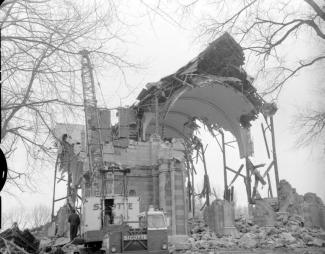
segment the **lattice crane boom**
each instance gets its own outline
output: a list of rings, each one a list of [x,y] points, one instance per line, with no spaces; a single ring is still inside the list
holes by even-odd
[[[102,170],[104,169],[102,142],[101,134],[100,129],[100,125],[99,112],[98,114],[96,95],[94,82],[93,71],[91,63],[89,56],[89,51],[83,50],[79,52],[81,55],[81,75],[83,91],[84,103],[85,118],[86,126],[86,140],[87,152],[89,160],[89,167],[91,171]]]

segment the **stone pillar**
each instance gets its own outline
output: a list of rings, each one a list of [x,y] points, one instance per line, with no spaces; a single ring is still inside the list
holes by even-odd
[[[208,225],[209,229],[219,235],[223,235],[224,233],[224,213],[223,204],[221,200],[216,200],[208,207],[206,207],[205,211],[206,217],[205,215],[205,220]]]
[[[162,208],[164,212],[167,212],[166,201],[166,188],[168,172],[168,164],[164,163],[163,163],[159,165],[159,177],[158,175],[159,183],[159,207],[161,210]]]
[[[213,231],[219,235],[230,235],[234,237],[238,236],[238,232],[235,226],[234,219],[235,219],[234,212],[234,204],[225,200],[215,200],[210,206],[206,208],[205,212],[207,213],[206,223],[208,224],[209,228],[209,229]]]
[[[187,210],[188,207],[185,202],[186,198],[185,183],[185,179],[183,167],[183,164],[179,162],[172,163],[173,166],[174,164],[174,196],[175,204],[176,234],[179,235],[186,235],[187,233],[187,218],[188,214]]]
[[[224,234],[227,235],[237,236],[238,234],[238,232],[236,228],[235,227],[235,222],[234,224],[235,219],[234,208],[234,204],[233,202],[229,202],[225,200],[224,201],[223,205],[224,217]]]
[[[187,210],[186,199],[185,182],[183,170],[180,162],[176,162],[172,160],[165,160],[160,162],[159,169],[159,208],[163,209],[165,213],[166,212],[170,222],[169,229],[168,231],[169,235],[187,235]]]

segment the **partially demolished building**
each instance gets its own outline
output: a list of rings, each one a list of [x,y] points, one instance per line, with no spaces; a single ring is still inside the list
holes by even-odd
[[[118,124],[111,125],[111,112],[107,109],[97,109],[95,104],[85,108],[86,114],[86,127],[60,123],[55,129],[56,137],[60,140],[65,133],[72,141],[66,140],[58,160],[58,170],[69,171],[67,197],[69,205],[82,209],[82,220],[88,232],[98,229],[108,222],[97,220],[102,210],[94,208],[98,205],[104,207],[104,213],[114,207],[114,221],[109,223],[119,223],[124,220],[135,221],[139,212],[146,211],[150,205],[163,210],[169,218],[169,235],[188,235],[187,225],[189,210],[194,208],[194,171],[192,157],[194,151],[203,146],[194,134],[199,121],[207,127],[212,134],[220,134],[222,138],[222,147],[225,147],[223,131],[231,131],[238,144],[240,158],[246,158],[246,165],[242,165],[237,171],[227,167],[225,149],[222,148],[225,191],[224,199],[231,201],[232,193],[230,186],[239,176],[244,179],[247,191],[248,201],[254,203],[259,183],[269,184],[269,195],[273,197],[269,171],[275,169],[275,185],[279,182],[277,168],[272,116],[276,111],[275,105],[267,103],[260,97],[252,84],[252,80],[243,69],[244,59],[243,49],[226,33],[213,42],[196,58],[173,74],[164,78],[157,82],[147,84],[137,97],[138,102],[130,107],[118,109]],[[270,160],[263,175],[258,170],[261,165],[254,165],[249,159],[253,154],[253,147],[250,135],[250,122],[256,119],[261,112],[269,127],[262,127],[264,138],[269,130],[272,137],[272,153],[267,149]],[[209,206],[210,189],[207,173],[205,173],[206,201]],[[92,169],[91,163],[97,163],[106,170]],[[231,182],[226,178],[229,171],[236,173]],[[86,199],[89,205],[93,201],[91,208],[83,208]],[[53,204],[60,199],[53,195]],[[255,176],[255,184],[251,183],[251,178]],[[128,206],[126,214],[122,208]],[[56,173],[55,182],[60,177]]]

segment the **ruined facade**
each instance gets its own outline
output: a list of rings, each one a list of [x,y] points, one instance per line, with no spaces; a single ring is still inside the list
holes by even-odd
[[[137,97],[138,102],[130,107],[117,109],[118,123],[111,125],[111,112],[107,110],[98,110],[94,101],[92,87],[84,88],[86,120],[86,127],[75,135],[74,147],[79,142],[80,150],[72,156],[78,163],[68,163],[70,175],[74,182],[68,186],[68,198],[73,206],[80,204],[77,193],[81,191],[81,199],[119,195],[127,199],[135,196],[140,198],[140,211],[146,211],[150,205],[165,211],[169,219],[169,234],[174,235],[184,235],[188,233],[187,226],[188,208],[194,193],[188,191],[185,187],[193,188],[193,167],[188,162],[193,150],[193,134],[198,127],[197,120],[213,131],[230,131],[236,139],[239,149],[239,157],[248,159],[245,176],[240,173],[242,166],[233,180],[239,175],[246,179],[248,197],[252,198],[251,177],[255,175],[256,188],[259,181],[265,183],[261,175],[251,162],[249,165],[249,157],[253,155],[253,146],[250,136],[250,122],[255,120],[261,112],[266,118],[272,116],[277,109],[274,105],[266,103],[258,94],[252,84],[252,80],[243,69],[244,59],[243,51],[230,35],[226,33],[211,44],[196,58],[173,74],[166,77],[157,82],[147,84]],[[72,135],[68,125],[55,129],[57,138],[66,133]],[[82,80],[92,79],[91,73],[82,72]],[[225,193],[229,193],[227,178],[225,175]],[[207,176],[206,194],[208,199],[210,192]],[[224,172],[227,176],[227,169],[224,156]],[[267,171],[277,162],[275,161],[269,167]]]

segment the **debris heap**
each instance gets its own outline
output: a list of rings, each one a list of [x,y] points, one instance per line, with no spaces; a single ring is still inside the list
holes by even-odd
[[[4,231],[0,233],[0,253],[6,253],[6,251],[10,251],[7,253],[35,253],[37,252],[39,247],[40,241],[33,236],[28,229],[26,229],[22,231],[18,228],[17,224],[14,224],[11,228]]]
[[[230,250],[243,249],[264,249],[287,248],[292,249],[312,247],[325,247],[325,241],[324,239],[325,233],[322,229],[314,227],[303,227],[303,220],[302,216],[277,213],[276,224],[272,227],[261,227],[255,224],[250,220],[243,217],[240,218],[235,221],[236,227],[240,233],[236,236],[225,236],[219,235],[209,230],[207,226],[202,222],[198,223],[191,231],[191,235],[187,241],[171,247],[177,250],[185,250],[190,251],[187,253],[193,253],[197,251],[206,251],[218,249],[226,249]]]
[[[296,191],[296,189],[291,186],[290,183],[285,180],[281,180],[279,187],[279,212],[286,212],[292,215],[296,214],[302,217],[304,221],[305,226],[312,227],[322,227],[325,231],[325,207],[322,200],[314,193],[307,193],[304,195],[299,195]]]
[[[202,221],[197,222],[196,225],[192,226],[191,235],[187,242],[173,246],[177,250],[187,250],[192,253],[217,249],[265,249],[277,249],[281,248],[292,249],[300,249],[313,247],[316,248],[325,247],[325,211],[323,202],[315,193],[308,193],[304,195],[299,195],[293,187],[285,180],[281,180],[279,187],[279,202],[275,212],[273,207],[269,202],[269,200],[263,199],[256,200],[253,210],[252,216],[248,218],[241,216],[234,221],[239,234],[218,233],[210,224],[210,228]]]

